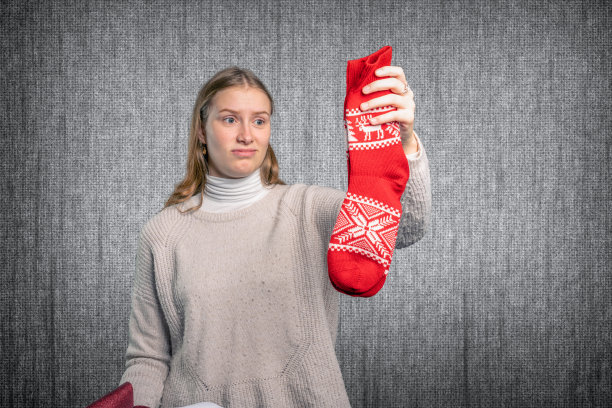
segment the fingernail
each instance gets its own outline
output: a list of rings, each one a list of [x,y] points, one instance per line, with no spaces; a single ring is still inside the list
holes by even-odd
[[[377,119],[376,118],[372,118],[370,121],[371,124],[375,124],[377,123]]]
[[[366,85],[363,89],[364,92],[369,92],[371,88],[368,84],[367,87]]]
[[[362,103],[361,106],[361,110],[364,111],[368,110],[368,103]]]
[[[376,72],[377,75],[379,75],[383,74],[383,71],[385,70],[381,69],[377,69]]]

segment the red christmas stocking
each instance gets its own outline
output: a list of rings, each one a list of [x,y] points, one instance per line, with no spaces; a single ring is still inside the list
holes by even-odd
[[[364,95],[361,88],[382,77],[377,77],[374,73],[379,67],[391,65],[392,47],[386,46],[375,53],[360,59],[347,61],[347,87],[344,108],[345,125],[348,147],[348,191],[344,200],[331,237],[327,254],[329,278],[332,284],[338,291],[354,296],[369,297],[377,293],[384,285],[395,247],[398,226],[402,211],[400,200],[409,177],[408,162],[401,143],[399,124],[395,122],[373,125],[369,123],[370,119],[397,108],[390,106],[376,108],[365,112],[360,110],[361,103],[391,93],[387,90]]]

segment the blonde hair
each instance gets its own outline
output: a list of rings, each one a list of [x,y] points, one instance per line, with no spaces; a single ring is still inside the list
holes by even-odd
[[[199,91],[193,110],[190,129],[189,143],[185,178],[176,185],[174,191],[165,204],[163,208],[186,201],[199,192],[203,197],[208,169],[207,159],[202,152],[203,146],[197,135],[198,128],[204,129],[208,116],[211,102],[216,93],[224,89],[235,86],[248,86],[262,90],[267,96],[270,102],[272,115],[274,108],[273,99],[265,86],[250,70],[232,66],[216,73]],[[261,182],[266,185],[279,184],[285,184],[279,177],[279,166],[272,148],[269,143],[261,168]],[[201,204],[181,212],[187,212],[200,208],[203,200],[199,200]]]

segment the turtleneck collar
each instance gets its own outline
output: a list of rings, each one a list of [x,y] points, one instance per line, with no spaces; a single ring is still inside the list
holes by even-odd
[[[211,212],[224,212],[246,207],[264,197],[270,191],[261,181],[259,168],[248,176],[242,178],[232,179],[207,175],[204,193],[204,198],[201,210]]]

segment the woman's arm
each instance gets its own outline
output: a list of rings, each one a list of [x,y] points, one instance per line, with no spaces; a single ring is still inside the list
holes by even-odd
[[[402,207],[402,215],[399,222],[395,248],[405,248],[419,241],[426,233],[429,228],[431,216],[432,200],[429,164],[425,149],[419,137],[415,134],[418,145],[418,151],[407,156],[410,172],[410,176],[400,200]],[[312,211],[314,215],[314,224],[321,240],[328,243],[346,193],[329,187],[309,186],[312,192]]]
[[[140,234],[136,259],[136,269],[132,294],[131,312],[129,322],[129,340],[126,355],[126,369],[120,383],[128,382],[132,384],[134,392],[134,404],[155,407],[159,405],[166,377],[168,372],[171,355],[169,333],[158,298],[155,285],[154,258],[148,231],[148,223]]]
[[[409,164],[410,174],[408,182],[400,200],[402,207],[402,215],[399,223],[395,249],[408,247],[421,239],[426,233],[429,228],[431,216],[432,201],[429,164],[425,150],[421,141],[415,133],[415,137],[418,145],[418,150],[415,156],[410,155],[407,158]]]
[[[361,105],[361,109],[372,109],[389,105],[394,106],[396,110],[373,118],[371,124],[382,124],[394,121],[399,123],[403,149],[409,163],[409,178],[405,189],[400,199],[402,207],[402,214],[398,227],[395,249],[407,247],[421,239],[425,234],[430,224],[432,199],[431,192],[429,165],[422,143],[414,131],[415,105],[414,94],[408,85],[403,69],[396,66],[384,66],[375,71],[376,76],[385,78],[374,81],[364,87],[362,93],[369,94],[390,89],[392,93],[369,100]]]

